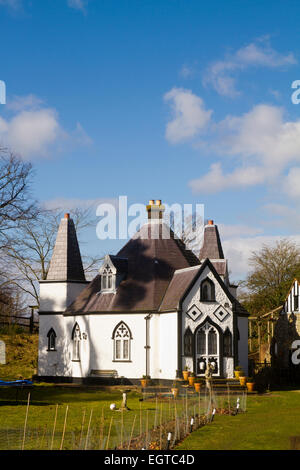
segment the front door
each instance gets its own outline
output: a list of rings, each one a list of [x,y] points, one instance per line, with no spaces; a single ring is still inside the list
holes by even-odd
[[[207,322],[201,327],[197,330],[195,339],[196,343],[195,347],[196,359],[196,375],[200,376],[204,376],[207,365],[210,362],[213,367],[213,376],[220,376],[220,362],[219,339],[219,333],[216,328]]]

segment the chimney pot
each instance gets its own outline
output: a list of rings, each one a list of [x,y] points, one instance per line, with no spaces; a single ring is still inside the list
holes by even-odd
[[[69,213],[65,213],[64,216],[64,218],[69,219],[70,218],[70,214]]]
[[[214,221],[212,220],[208,220],[208,225],[214,225]]]

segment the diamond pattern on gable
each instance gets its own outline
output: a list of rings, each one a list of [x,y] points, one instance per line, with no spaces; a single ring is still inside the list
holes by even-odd
[[[201,317],[202,315],[202,313],[199,308],[195,305],[193,305],[187,312],[186,314],[194,321]]]
[[[226,318],[228,317],[229,313],[221,304],[215,311],[214,314],[217,319],[222,322]]]

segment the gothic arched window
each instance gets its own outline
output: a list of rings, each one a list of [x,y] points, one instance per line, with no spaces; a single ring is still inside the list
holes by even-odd
[[[112,337],[114,344],[114,361],[130,361],[131,353],[131,342],[132,336],[129,328],[124,322],[120,322],[114,330]]]
[[[53,328],[51,328],[48,333],[47,335],[48,339],[48,351],[55,351],[56,349],[56,334]]]
[[[72,359],[74,361],[80,361],[80,348],[81,334],[80,329],[78,324],[77,322],[74,326],[72,333],[73,350]]]
[[[201,282],[201,296],[200,300],[205,302],[206,301],[215,301],[215,287],[213,282],[208,278],[207,278]]]
[[[223,352],[224,356],[228,357],[232,356],[232,335],[228,328],[227,328],[223,336]]]
[[[193,356],[193,336],[192,332],[189,327],[188,327],[185,332],[184,337],[184,355],[189,357]]]
[[[115,286],[114,279],[114,275],[112,270],[108,264],[104,267],[106,268],[103,268],[101,276],[101,291],[109,291],[113,290]]]

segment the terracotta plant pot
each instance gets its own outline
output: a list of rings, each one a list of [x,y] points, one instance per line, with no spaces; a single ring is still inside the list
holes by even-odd
[[[185,370],[182,372],[184,381],[188,381],[189,373],[189,371]]]
[[[200,382],[195,382],[194,385],[195,390],[198,394],[200,392],[201,384]]]
[[[234,374],[236,379],[239,379],[241,372],[242,371],[236,370],[235,369]]]
[[[171,391],[175,399],[177,397],[178,393],[178,388],[172,388]]]
[[[246,382],[246,385],[249,392],[253,392],[254,390],[254,384],[255,386],[254,382]]]
[[[246,382],[247,378],[243,376],[241,376],[239,377],[240,385],[242,386],[246,386]]]
[[[140,380],[142,388],[146,388],[148,384],[148,380],[146,379],[142,379]]]
[[[190,376],[189,375],[188,380],[190,386],[194,386],[195,378],[194,376]]]

